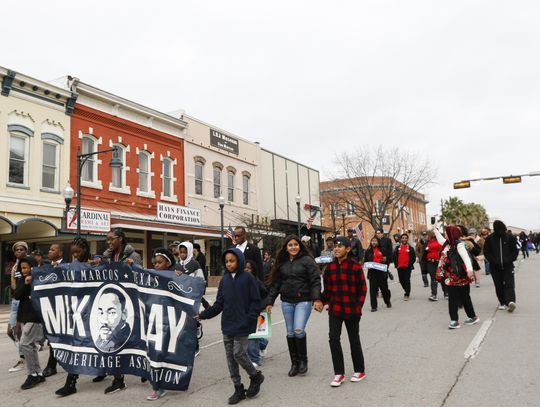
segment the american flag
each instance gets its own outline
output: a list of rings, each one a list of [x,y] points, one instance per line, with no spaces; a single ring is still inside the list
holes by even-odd
[[[226,233],[226,237],[230,239],[231,239],[233,245],[236,245],[236,242],[232,227],[229,225]]]
[[[306,226],[308,230],[311,229],[312,225],[319,210],[319,208],[315,206],[310,206],[310,215],[307,219],[306,222]]]
[[[363,226],[361,221],[354,229],[356,233],[358,239],[362,240],[363,238]]]

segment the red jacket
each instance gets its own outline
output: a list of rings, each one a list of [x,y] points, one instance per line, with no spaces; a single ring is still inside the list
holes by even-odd
[[[438,242],[436,238],[433,238],[428,241],[425,251],[426,249],[426,259],[429,261],[438,261],[440,258],[440,253],[442,249],[442,247]]]
[[[336,259],[326,267],[324,274],[324,291],[322,294],[323,303],[328,305],[329,312],[338,317],[345,319],[358,319],[362,314],[362,308],[365,301],[367,289],[365,278],[361,265],[349,257],[341,262]]]

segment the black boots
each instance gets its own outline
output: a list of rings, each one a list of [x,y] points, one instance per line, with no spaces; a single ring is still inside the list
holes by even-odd
[[[290,356],[291,360],[291,367],[288,373],[288,376],[291,377],[296,376],[298,373],[298,362],[299,364],[296,340],[293,336],[292,338],[287,337],[287,342]]]
[[[307,337],[305,336],[302,338],[296,338],[296,346],[298,358],[298,374],[304,374],[308,371],[307,348]]]
[[[68,374],[66,378],[65,386],[61,388],[55,392],[55,394],[61,397],[69,396],[70,395],[76,393],[76,384],[78,377],[78,375],[74,374]]]
[[[255,375],[250,378],[250,385],[245,395],[249,398],[253,398],[254,397],[258,394],[260,390],[260,386],[264,381],[264,377],[261,371],[257,371],[256,375]]]
[[[239,384],[241,385],[235,385],[235,391],[233,395],[229,397],[228,402],[229,405],[237,404],[238,403],[246,398],[245,390],[243,384]]]

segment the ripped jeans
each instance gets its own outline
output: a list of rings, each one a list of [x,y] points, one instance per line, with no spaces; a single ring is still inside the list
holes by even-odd
[[[287,336],[290,338],[295,337],[300,339],[306,336],[305,328],[312,309],[312,305],[311,301],[302,301],[304,302],[294,303],[282,302],[281,306],[286,326]]]

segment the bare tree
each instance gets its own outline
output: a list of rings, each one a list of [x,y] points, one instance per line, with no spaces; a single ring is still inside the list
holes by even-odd
[[[395,222],[404,216],[407,210],[407,206],[411,199],[418,197],[418,192],[435,181],[436,171],[428,160],[420,158],[417,154],[401,150],[397,148],[385,149],[381,146],[374,148],[362,148],[341,153],[336,156],[337,173],[335,175],[337,188],[332,192],[344,207],[349,203],[352,211],[361,219],[372,225],[374,229],[382,228],[385,223],[391,231]]]

